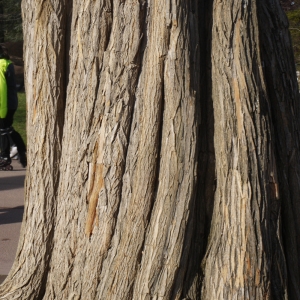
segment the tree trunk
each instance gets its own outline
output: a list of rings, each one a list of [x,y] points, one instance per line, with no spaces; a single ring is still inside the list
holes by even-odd
[[[215,129],[214,139],[216,157],[217,187],[215,195],[215,204],[209,243],[205,260],[205,272],[203,294],[203,299],[284,299],[287,294],[286,287],[286,270],[281,238],[280,200],[278,184],[277,163],[275,156],[270,100],[267,92],[260,54],[260,47],[257,8],[255,1],[237,6],[233,0],[221,3],[215,3],[213,8],[212,45],[211,57],[212,65],[212,97],[214,105]]]
[[[300,187],[299,183],[300,173],[299,134],[299,121],[300,119],[298,86],[292,75],[296,73],[291,42],[288,30],[288,21],[286,17],[282,12],[279,3],[274,3],[268,0],[261,4],[259,17],[260,21],[262,46],[262,56],[266,81],[270,102],[273,122],[276,160],[279,172],[278,172],[280,199],[282,203],[282,223],[283,241],[288,277],[289,299],[300,299],[299,287],[300,277],[300,263],[299,259],[300,233],[300,222],[297,213],[300,207],[299,197],[300,193]],[[272,31],[272,38],[269,36]]]
[[[143,1],[129,0],[59,1],[47,0],[41,2],[23,1],[26,82],[28,147],[28,167],[26,181],[25,210],[18,250],[11,272],[0,288],[0,299],[299,299],[300,288],[298,254],[300,249],[298,212],[300,159],[299,150],[299,96],[286,21],[277,1],[267,0],[242,2],[232,1]]]

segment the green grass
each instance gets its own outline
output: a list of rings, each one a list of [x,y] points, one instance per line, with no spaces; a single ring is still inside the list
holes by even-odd
[[[16,131],[19,132],[25,143],[26,144],[27,144],[26,125],[26,96],[24,92],[20,93],[18,93],[18,95],[19,103],[18,108],[14,115],[14,121],[13,126]]]
[[[286,12],[287,16],[289,20],[289,24],[290,32],[292,40],[294,53],[295,61],[297,69],[298,70],[300,70],[300,9],[296,10],[294,10]]]

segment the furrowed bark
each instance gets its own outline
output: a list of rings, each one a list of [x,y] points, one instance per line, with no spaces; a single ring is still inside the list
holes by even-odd
[[[281,247],[280,222],[280,202],[276,164],[274,154],[274,146],[269,101],[265,86],[259,49],[256,0],[238,4],[233,1],[219,3],[215,3],[213,9],[212,42],[212,96],[214,105],[215,131],[214,137],[216,158],[217,186],[210,239],[204,264],[204,282],[202,299],[265,299],[273,297],[283,300],[286,296],[286,272],[283,251]],[[276,296],[272,287],[273,277],[282,278]],[[276,252],[277,261],[273,260]]]
[[[38,299],[45,289],[51,252],[54,222],[56,213],[56,198],[59,179],[59,166],[61,151],[61,142],[63,122],[65,94],[63,65],[65,41],[65,1],[45,1],[38,3],[31,1],[23,1],[24,50],[27,108],[28,163],[25,192],[25,207],[18,248],[14,264],[5,282],[0,288],[0,299]]]
[[[163,0],[146,1],[130,0],[78,0],[65,2],[28,0],[23,2],[25,36],[26,90],[28,105],[28,137],[29,153],[24,220],[17,257],[7,281],[0,288],[0,299],[273,299],[299,299],[299,231],[298,210],[300,157],[298,153],[299,137],[299,98],[294,67],[287,49],[291,49],[284,19],[277,3],[272,0],[229,1]]]
[[[184,251],[189,251],[190,245],[190,237],[185,240],[187,244],[183,244],[189,216],[189,210],[193,204],[195,196],[195,184],[197,176],[196,144],[198,123],[197,119],[195,91],[193,87],[195,73],[191,73],[191,67],[188,53],[196,49],[190,49],[190,36],[187,26],[189,19],[189,7],[185,2],[181,2],[178,8],[172,0],[170,7],[170,25],[169,42],[164,69],[164,109],[161,140],[164,141],[161,146],[159,173],[158,178],[159,182],[148,230],[145,241],[140,269],[135,283],[133,297],[135,299],[170,298],[179,299],[181,295],[183,280],[176,281],[176,276],[180,277],[184,275],[186,270],[186,258],[179,264]]]
[[[300,113],[298,84],[297,83],[296,76],[292,76],[296,73],[294,59],[290,37],[288,29],[288,21],[278,2],[269,0],[260,3],[259,16],[259,22],[262,51],[262,58],[264,65],[264,72],[271,106],[272,116],[274,127],[275,155],[279,170],[278,175],[279,183],[280,197],[282,204],[282,226],[284,247],[287,267],[288,283],[288,291],[289,299],[300,299],[300,263],[299,259],[300,243],[300,222],[299,218],[300,208],[299,198],[300,192],[300,187],[299,183],[300,177],[300,171],[299,134],[300,130],[299,125]],[[281,285],[277,278],[276,286]]]
[[[54,246],[52,270],[49,276],[51,286],[44,297],[51,299],[57,296],[64,298],[71,294],[75,298],[85,294],[86,299],[95,299],[102,268],[114,234],[120,203],[128,144],[135,98],[134,94],[139,73],[141,40],[143,35],[140,22],[144,17],[145,12],[142,4],[137,1],[129,1],[125,3],[117,1],[86,1],[85,5],[73,4],[78,10],[73,11],[71,55],[72,59],[70,68],[75,74],[70,75],[67,99],[66,124],[64,133],[63,154],[65,158],[61,164],[61,172],[76,180],[70,185],[67,180],[61,183],[59,190],[60,203],[55,241],[64,240],[68,247],[58,242]],[[84,49],[89,43],[90,49]],[[72,149],[72,155],[66,155]]]
[[[199,115],[196,118],[200,119],[197,136],[197,140],[196,144],[198,157],[197,183],[197,194],[194,203],[190,209],[190,214],[189,225],[186,230],[186,239],[190,238],[192,240],[190,248],[183,253],[181,265],[187,255],[187,269],[183,279],[178,275],[176,280],[183,280],[183,288],[181,296],[184,299],[200,299],[201,295],[201,289],[203,277],[203,273],[201,269],[201,262],[205,253],[209,234],[214,202],[215,180],[215,155],[213,137],[214,139],[214,126],[213,107],[211,99],[211,80],[210,45],[211,41],[210,26],[212,10],[212,1],[199,1],[197,4],[193,3],[190,8],[193,17],[192,22],[197,20],[199,26],[191,26],[191,52],[193,48],[196,51],[191,53],[191,57],[194,58],[191,62],[191,67],[199,72],[198,76],[194,76],[194,83],[197,99],[197,111]],[[187,244],[185,239],[184,244]]]
[[[156,1],[152,6],[148,7],[146,25],[152,29],[145,28],[144,36],[145,50],[143,57],[141,71],[136,92],[136,99],[127,155],[125,172],[123,178],[122,199],[116,227],[112,241],[111,248],[105,260],[97,293],[99,298],[120,299],[130,299],[132,295],[132,288],[138,265],[144,240],[145,231],[148,221],[149,213],[153,203],[158,165],[157,165],[160,149],[160,133],[163,98],[163,74],[167,43],[164,16],[160,13],[165,5],[160,1]]]

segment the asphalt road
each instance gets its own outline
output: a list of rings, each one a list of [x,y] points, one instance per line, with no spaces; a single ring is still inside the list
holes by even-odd
[[[0,171],[0,284],[8,274],[12,266],[15,256],[17,248],[19,237],[24,208],[24,184],[26,169],[22,168],[18,161],[13,160],[12,164],[15,170],[11,171]]]

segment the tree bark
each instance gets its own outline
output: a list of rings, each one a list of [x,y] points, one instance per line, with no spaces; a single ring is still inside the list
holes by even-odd
[[[37,3],[23,0],[24,40],[25,50],[24,54],[26,86],[28,162],[25,189],[25,198],[24,213],[17,253],[10,275],[14,280],[8,280],[1,288],[0,296],[5,299],[37,299],[42,297],[44,293],[53,243],[54,222],[56,217],[57,191],[60,177],[59,164],[61,153],[62,132],[64,120],[65,78],[64,58],[65,54],[65,17],[66,11],[64,1],[46,1]]]
[[[260,4],[259,25],[261,29],[261,49],[267,88],[270,100],[271,112],[274,129],[274,136],[273,138],[275,146],[274,152],[278,168],[280,198],[282,205],[282,222],[283,242],[287,267],[289,299],[296,299],[300,298],[299,288],[300,274],[299,250],[300,240],[300,228],[299,219],[297,215],[299,208],[299,175],[300,158],[299,147],[299,119],[300,115],[299,106],[299,95],[298,86],[293,76],[296,72],[294,59],[290,37],[288,29],[288,21],[279,4],[272,1],[266,1]],[[272,38],[270,38],[270,32],[272,32]]]
[[[0,299],[299,299],[299,223],[296,217],[299,210],[299,97],[286,21],[277,1],[265,0],[258,2],[175,0],[136,1],[101,0],[67,1],[46,0],[41,2],[23,1],[25,49],[28,147],[28,167],[26,181],[25,210],[17,256],[9,276],[0,288]]]
[[[260,45],[256,3],[252,1],[247,4],[241,3],[237,5],[234,0],[221,3],[215,3],[213,8],[212,45],[211,57],[212,63],[212,97],[214,105],[215,129],[214,139],[216,157],[217,187],[215,195],[215,202],[210,239],[204,264],[205,274],[202,299],[281,299],[287,296],[285,262],[281,239],[280,201],[276,160],[274,151],[273,132],[270,110],[269,96],[267,92],[260,54]],[[276,284],[276,290],[272,284]]]

